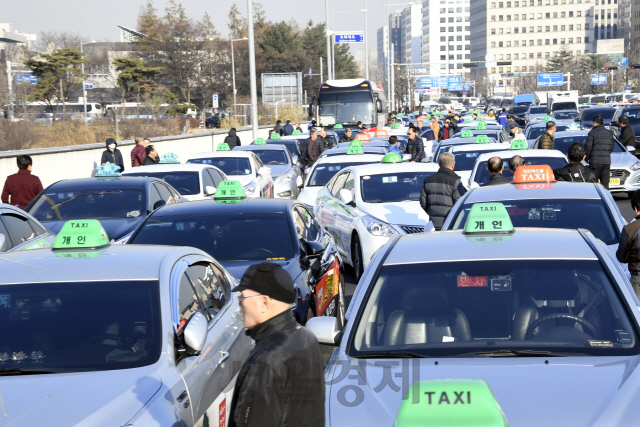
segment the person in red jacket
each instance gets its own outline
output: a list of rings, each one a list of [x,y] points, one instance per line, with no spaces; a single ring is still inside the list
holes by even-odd
[[[146,140],[141,137],[135,137],[136,146],[132,149],[131,154],[131,159],[132,167],[142,166],[143,163],[146,156],[145,149],[148,144],[149,146],[148,140]]]
[[[32,170],[32,160],[30,156],[17,156],[17,164],[19,169],[18,173],[7,177],[2,194],[1,199],[3,203],[11,204],[23,209],[44,189],[40,180],[37,176],[31,174]]]

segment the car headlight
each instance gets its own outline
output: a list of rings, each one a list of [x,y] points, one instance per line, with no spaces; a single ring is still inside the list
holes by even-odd
[[[398,233],[388,224],[370,216],[365,216],[362,218],[368,232],[373,235],[376,236],[390,237]]]
[[[257,188],[257,184],[254,182],[252,182],[243,187],[243,188],[245,192],[246,196],[252,196],[255,192]]]
[[[290,171],[282,175],[277,179],[277,183],[281,184],[288,183],[292,181],[294,175],[293,172]]]
[[[630,167],[630,169],[636,171],[634,170],[639,170],[640,168],[640,161],[637,162],[633,165]]]

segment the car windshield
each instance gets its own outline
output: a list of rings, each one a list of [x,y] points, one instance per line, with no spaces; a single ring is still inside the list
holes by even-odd
[[[526,105],[524,106],[514,106],[513,109],[513,114],[522,114],[527,112],[529,107]]]
[[[525,165],[548,165],[553,169],[563,168],[567,163],[566,159],[562,157],[539,157],[525,156]],[[473,181],[480,185],[484,184],[490,180],[490,174],[487,169],[487,161],[483,161],[478,164],[475,177]],[[514,173],[507,167],[509,158],[503,158],[503,164],[506,166],[503,172],[503,176],[511,179]]]
[[[554,149],[561,151],[562,153],[567,154],[570,145],[574,143],[579,143],[585,146],[587,139],[587,135],[575,135],[577,136],[565,137],[561,136],[554,138]],[[613,152],[625,152],[625,151],[621,144],[617,140],[614,146]]]
[[[547,111],[547,106],[531,106],[529,110],[529,114],[545,114]]]
[[[147,214],[147,206],[144,190],[140,188],[119,188],[111,187],[99,188],[93,187],[85,189],[57,189],[53,186],[47,189],[37,200],[28,212],[40,221],[55,220],[92,219],[133,218]]]
[[[619,230],[601,199],[566,199],[558,200],[528,199],[524,198],[520,200],[499,201],[505,206],[513,224],[516,227],[562,228],[571,229],[584,228],[592,232],[594,236],[609,245],[619,244]],[[463,229],[468,215],[473,203],[463,205],[461,210],[453,221],[452,229]]]
[[[293,139],[283,139],[279,140],[276,140],[272,142],[267,142],[267,144],[281,144],[286,146],[290,153],[293,158],[294,155],[299,156],[300,152],[299,148],[299,144],[301,144],[302,143],[297,140]]]
[[[640,125],[640,109],[631,109],[627,110],[624,110],[621,116],[623,115],[625,116],[629,119],[629,123],[632,125]]]
[[[503,260],[446,262],[385,265],[374,280],[355,321],[355,328],[349,344],[348,355],[352,357],[364,357],[377,354],[381,357],[402,353],[417,354],[424,357],[459,356],[477,357],[490,356],[501,350],[521,351],[525,350],[568,354],[602,356],[633,355],[639,352],[637,336],[625,306],[598,260]],[[501,243],[479,244],[479,250],[490,250],[484,246]]]
[[[577,111],[567,111],[565,112],[554,112],[553,114],[553,118],[559,120],[566,120],[573,119],[579,116]]]
[[[215,166],[224,172],[228,176],[236,176],[251,175],[251,165],[249,159],[245,157],[220,157],[218,158],[214,157],[212,158],[201,158],[188,160],[188,163],[206,164]]]
[[[529,128],[526,138],[527,139],[536,139],[545,133],[546,129],[546,126],[537,126]],[[556,125],[556,132],[560,132],[565,130],[567,129],[567,125],[557,124]]]
[[[332,163],[318,164],[313,170],[309,179],[307,186],[322,186],[326,185],[329,181],[336,173],[345,168],[351,166],[369,164],[375,162],[344,162],[340,163]]]
[[[557,110],[564,110],[577,109],[577,103],[575,102],[557,102],[553,103],[552,108],[554,111]]]
[[[361,195],[364,202],[369,203],[389,203],[409,201],[418,201],[423,184],[426,178],[436,173],[435,171],[420,171],[418,172],[407,172],[387,174],[380,174],[361,177],[360,185],[361,187]]]
[[[155,177],[163,180],[168,183],[182,195],[196,195],[200,193],[200,181],[199,172],[195,171],[191,172],[171,172],[143,172],[127,173],[126,176]]]
[[[320,123],[338,123],[354,125],[359,121],[366,125],[375,123],[374,103],[372,93],[367,91],[348,92],[326,92],[320,93],[318,98],[319,116]]]
[[[289,163],[285,151],[281,150],[258,150],[252,149],[251,151],[256,154],[263,164],[268,165],[285,165]]]
[[[592,122],[594,117],[601,116],[604,120],[608,120],[612,119],[614,114],[616,110],[613,108],[602,108],[600,109],[591,108],[583,110],[582,117],[582,121],[586,121],[590,123]]]
[[[482,154],[490,152],[497,151],[496,149],[482,149],[478,148],[470,151],[463,151],[455,152],[456,146],[446,146],[439,150],[438,158],[435,162],[439,161],[439,157],[442,153],[447,152],[454,154],[455,158],[455,162],[454,171],[472,171],[478,157]],[[468,144],[467,146],[473,144]]]
[[[235,214],[192,215],[167,217],[153,216],[147,220],[130,242],[132,244],[141,244],[187,246],[198,248],[208,253],[219,261],[250,261],[290,259],[295,255],[292,234],[286,215],[281,213],[254,213],[244,212]]]
[[[128,369],[153,364],[159,359],[161,346],[161,334],[159,286],[157,281],[98,281],[94,282],[54,282],[0,286],[0,321],[4,325],[3,336],[0,342],[0,376],[6,370],[16,369],[12,374],[19,375],[18,370],[56,373],[82,371]]]

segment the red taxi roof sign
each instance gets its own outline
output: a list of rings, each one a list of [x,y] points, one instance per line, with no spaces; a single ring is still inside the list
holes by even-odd
[[[554,175],[553,171],[549,165],[524,165],[517,168],[514,174],[513,184],[522,184],[545,183],[551,183],[556,181]]]
[[[359,133],[355,135],[355,139],[361,141],[370,141],[371,139],[370,135],[365,133]]]
[[[388,132],[385,130],[378,130],[375,132],[375,136],[377,137],[381,137],[388,136]]]

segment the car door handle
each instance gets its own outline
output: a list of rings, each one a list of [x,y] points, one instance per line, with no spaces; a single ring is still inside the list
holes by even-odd
[[[218,360],[218,364],[222,364],[229,358],[229,354],[227,351],[221,350],[220,351],[220,359]]]
[[[185,390],[177,397],[177,401],[181,403],[183,402],[183,401],[187,396],[187,391]]]

